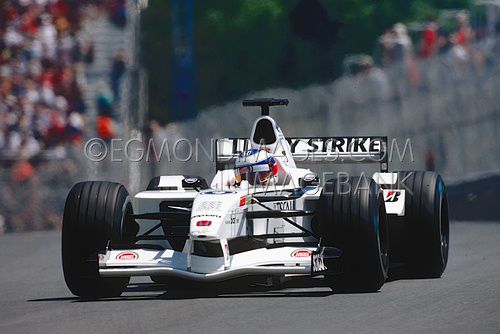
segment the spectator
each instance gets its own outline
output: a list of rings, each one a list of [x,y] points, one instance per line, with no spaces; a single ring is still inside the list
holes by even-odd
[[[123,28],[126,26],[127,20],[127,12],[125,0],[110,0],[108,6],[108,12],[110,21],[118,27]]]
[[[161,158],[159,155],[162,149],[162,145],[165,144],[164,141],[167,137],[167,133],[164,127],[160,125],[156,120],[152,120],[149,125],[151,144],[152,146],[150,152],[151,156],[147,158],[154,162],[158,162]],[[156,175],[155,173],[152,174]]]
[[[110,141],[115,135],[114,122],[113,99],[109,95],[104,87],[102,83],[98,85],[96,95],[96,102],[98,113],[98,117],[96,121],[96,131],[99,137],[106,141]]]
[[[126,69],[126,63],[125,56],[123,51],[118,51],[120,52],[116,53],[113,59],[110,74],[110,82],[115,102],[118,102],[120,99],[120,95],[121,81]]]
[[[469,17],[467,13],[463,11],[459,12],[456,17],[458,24],[458,29],[455,35],[455,40],[456,44],[461,46],[469,52],[469,44],[473,37],[473,32],[469,21]]]
[[[95,56],[94,43],[89,41],[88,41],[84,43],[82,47],[83,59],[84,62],[89,65],[93,64]]]
[[[113,102],[113,98],[110,96],[105,88],[103,83],[101,83],[97,86],[96,97],[96,103],[97,109],[99,116],[101,116],[114,117]]]
[[[112,118],[108,116],[98,116],[96,122],[96,130],[99,137],[104,140],[109,142],[113,138],[115,137],[115,130],[114,123]]]
[[[430,58],[430,57],[434,56],[437,51],[438,37],[438,25],[436,20],[432,20],[427,22],[424,29],[422,33],[421,45],[420,50],[420,57],[426,59]]]
[[[425,154],[425,158],[426,170],[429,171],[435,171],[435,155],[433,150],[429,148],[429,149],[426,150]]]
[[[6,231],[6,227],[5,220],[4,216],[0,214],[0,234],[4,234]]]
[[[379,39],[379,45],[381,46],[382,54],[382,62],[384,65],[388,65],[394,62],[394,58],[391,51],[392,51],[393,42],[394,38],[394,31],[391,29],[387,29],[384,33]]]
[[[12,169],[12,180],[16,182],[23,182],[28,180],[34,176],[35,175],[35,171],[32,165],[27,161],[20,161],[15,164],[14,165]]]
[[[441,26],[442,27],[439,27],[437,31],[438,39],[437,41],[438,53],[442,55],[448,53],[452,47],[451,36],[449,31],[445,28]]]
[[[396,23],[391,29],[386,31],[382,36],[379,41],[382,47],[384,63],[386,64],[399,63],[408,60],[412,55],[412,44],[411,40],[409,36],[405,25],[401,23]]]
[[[407,60],[412,56],[412,42],[408,34],[407,29],[405,25],[401,23],[398,23],[393,26],[394,35],[393,46],[392,44],[393,50],[393,55],[395,62],[399,62]]]

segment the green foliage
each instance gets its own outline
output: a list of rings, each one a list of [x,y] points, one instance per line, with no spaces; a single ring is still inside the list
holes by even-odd
[[[469,0],[371,0],[307,0],[305,9],[294,15],[294,11],[300,4],[301,0],[211,0],[207,1],[195,1],[195,47],[198,109],[237,98],[246,93],[270,87],[300,87],[313,83],[322,83],[330,81],[341,74],[342,60],[346,54],[359,53],[370,53],[374,50],[377,38],[394,23],[426,19],[436,16],[440,8],[467,8]],[[152,118],[168,121],[168,100],[170,96],[172,47],[170,2],[165,0],[149,0],[149,7],[143,14],[142,34],[143,38],[142,58],[150,73],[150,112]],[[326,12],[325,17],[320,16],[321,12],[307,13],[307,9],[315,3]],[[307,24],[297,28],[296,17],[305,17]],[[317,31],[324,32],[325,36],[318,35]]]
[[[172,56],[171,39],[171,21],[169,1],[162,0],[150,1],[151,6],[142,13],[142,32],[141,37],[142,41],[141,54],[141,60],[146,66],[149,72],[149,112],[151,118],[165,121],[169,121],[168,101],[171,82],[171,60]]]

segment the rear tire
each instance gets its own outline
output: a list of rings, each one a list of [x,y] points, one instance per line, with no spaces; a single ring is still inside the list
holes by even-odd
[[[385,207],[380,189],[373,179],[367,179],[363,177],[355,177],[345,180],[332,179],[326,182],[318,203],[318,213],[319,231],[324,246],[332,246],[338,248],[343,252],[341,262],[343,271],[337,275],[332,275],[331,281],[334,289],[349,292],[369,292],[378,291],[386,281],[388,269],[388,233]]]
[[[440,278],[447,265],[449,245],[449,227],[448,204],[445,186],[441,176],[435,172],[417,171],[398,172],[398,180],[397,189],[405,189],[405,217],[389,216],[389,224],[391,243],[398,246],[391,249],[391,253],[405,263],[407,274],[414,277],[431,278]]]
[[[62,230],[62,259],[64,276],[67,286],[74,295],[87,298],[119,296],[125,289],[129,282],[130,277],[106,278],[99,276],[97,252],[105,250],[107,241],[120,242],[125,240],[127,232],[124,227],[123,218],[123,210],[130,204],[127,190],[120,184],[108,182],[91,181],[75,184],[69,193],[65,205]]]

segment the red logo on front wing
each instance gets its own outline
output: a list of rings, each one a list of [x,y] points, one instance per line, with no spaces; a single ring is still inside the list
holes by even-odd
[[[298,249],[300,250],[296,250],[291,253],[291,257],[301,258],[306,257],[310,257],[312,255],[312,251],[305,249]]]
[[[138,254],[134,252],[120,252],[116,257],[117,260],[125,261],[129,261],[138,259]]]

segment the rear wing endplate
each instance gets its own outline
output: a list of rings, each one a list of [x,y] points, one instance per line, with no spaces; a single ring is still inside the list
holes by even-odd
[[[387,137],[379,136],[372,137],[305,137],[301,138],[295,137],[286,138],[290,146],[291,153],[294,159],[297,164],[304,163],[308,164],[313,163],[379,163],[381,172],[388,172]],[[241,138],[224,138],[216,140],[215,144],[216,164],[216,171],[231,168],[239,154],[252,148],[251,144],[249,139]],[[278,147],[277,152],[269,152],[277,156],[283,155]]]

